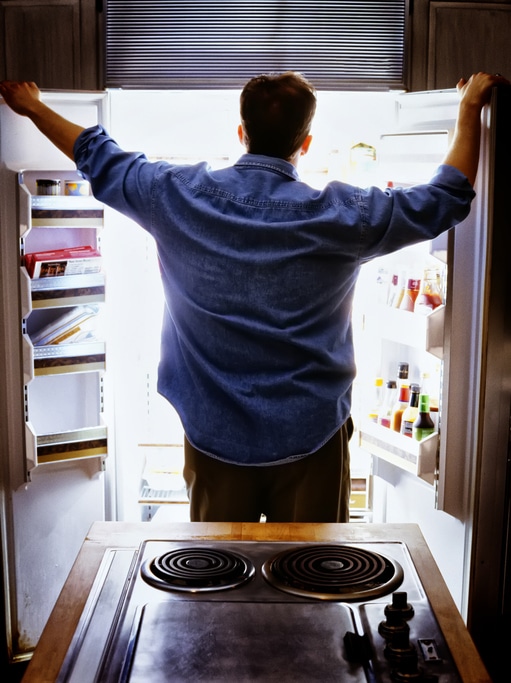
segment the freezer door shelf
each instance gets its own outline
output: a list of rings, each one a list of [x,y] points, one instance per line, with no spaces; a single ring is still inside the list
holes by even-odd
[[[388,307],[383,305],[375,306],[365,318],[364,332],[373,334],[377,337],[427,351],[439,359],[443,359],[444,331],[445,309],[444,305],[439,306],[428,315],[422,315]]]
[[[105,301],[105,278],[104,273],[81,275],[72,275],[38,279],[32,280],[23,266],[20,273],[22,317],[27,318],[34,309],[63,307],[93,303],[101,303]]]
[[[439,439],[438,433],[433,434],[421,441],[410,438],[374,423],[366,422],[360,431],[360,446],[372,454],[417,476],[430,484],[434,484],[437,462],[437,455]]]
[[[60,195],[54,196],[41,196],[33,195],[25,184],[20,184],[20,237],[25,237],[31,229],[41,227],[64,228],[103,228],[104,205],[97,201],[92,195],[84,197],[64,196]],[[42,172],[36,174],[41,176]]]
[[[104,371],[106,366],[106,360],[105,341],[61,344],[34,347],[28,336],[23,335],[23,346],[24,380],[26,385],[39,376],[86,372]]]
[[[32,469],[38,465],[63,461],[97,457],[105,457],[107,453],[107,427],[103,425],[65,432],[42,435],[36,435],[31,424],[26,422],[26,449],[28,469]]]

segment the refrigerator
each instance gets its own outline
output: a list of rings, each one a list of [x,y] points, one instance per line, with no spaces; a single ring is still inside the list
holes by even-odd
[[[96,201],[80,183],[73,164],[40,135],[31,122],[15,115],[0,101],[0,196],[1,375],[0,427],[1,441],[1,547],[6,643],[11,661],[29,658],[91,523],[96,520],[187,519],[180,473],[184,435],[177,414],[155,391],[163,301],[153,242],[138,226]],[[498,91],[484,111],[480,167],[472,212],[463,225],[436,240],[363,266],[353,309],[358,374],[354,386],[352,456],[352,476],[367,483],[362,512],[353,519],[362,522],[418,522],[459,608],[481,649],[490,648],[489,634],[504,624],[510,609],[506,570],[509,559],[509,446],[511,382],[509,320],[509,237],[506,199],[511,149],[508,130],[509,91]],[[459,99],[454,91],[412,94],[319,92],[313,146],[298,168],[303,179],[317,186],[336,178],[359,184],[406,185],[428,179],[450,143]],[[233,91],[111,91],[99,93],[44,92],[44,101],[68,118],[84,126],[103,123],[124,148],[145,152],[149,158],[183,162],[206,159],[214,166],[230,164],[243,152],[236,137],[239,92]],[[438,401],[438,431],[423,443],[401,438],[367,419],[376,375],[393,380],[400,361],[409,362],[411,379],[427,376]],[[420,316],[388,307],[389,279],[397,268],[423,268],[434,262],[443,276],[444,302],[432,315]],[[85,247],[100,254],[100,270],[33,278],[27,269],[27,254]],[[142,493],[143,489],[167,491],[169,506]],[[60,180],[57,195],[37,194],[49,190],[41,180]],[[54,333],[59,343],[44,343]],[[357,156],[361,148],[375,153]]]

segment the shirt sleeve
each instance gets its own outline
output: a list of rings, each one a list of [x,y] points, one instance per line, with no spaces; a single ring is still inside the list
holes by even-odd
[[[447,165],[440,165],[429,183],[420,184],[405,188],[391,188],[384,190],[373,188],[361,191],[360,200],[360,208],[363,225],[362,260],[394,251],[411,244],[432,239],[461,222],[468,216],[475,193],[467,178],[455,167]]]
[[[155,177],[158,172],[158,164],[149,162],[144,154],[137,152],[127,152],[121,149],[102,126],[98,125],[81,132],[74,145],[74,155],[77,168],[81,175],[90,182],[94,197],[129,217],[144,227],[149,226],[151,205],[150,198]]]

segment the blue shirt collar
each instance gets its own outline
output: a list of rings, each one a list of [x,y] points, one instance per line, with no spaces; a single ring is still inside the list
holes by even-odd
[[[241,156],[235,164],[235,166],[241,166],[265,169],[283,174],[294,180],[300,180],[299,175],[295,166],[289,162],[281,158],[255,154],[250,154],[248,153]]]

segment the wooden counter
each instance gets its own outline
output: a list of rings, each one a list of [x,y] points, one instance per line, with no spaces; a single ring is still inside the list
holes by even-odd
[[[192,540],[209,539],[213,540],[300,541],[402,541],[407,545],[423,585],[464,683],[492,683],[489,676],[466,629],[463,621],[418,527],[413,524],[370,524],[360,523],[338,524],[190,523],[162,524],[146,523],[98,522],[92,526],[46,626],[23,679],[23,683],[54,683],[56,679],[106,548],[138,547],[143,540]]]

